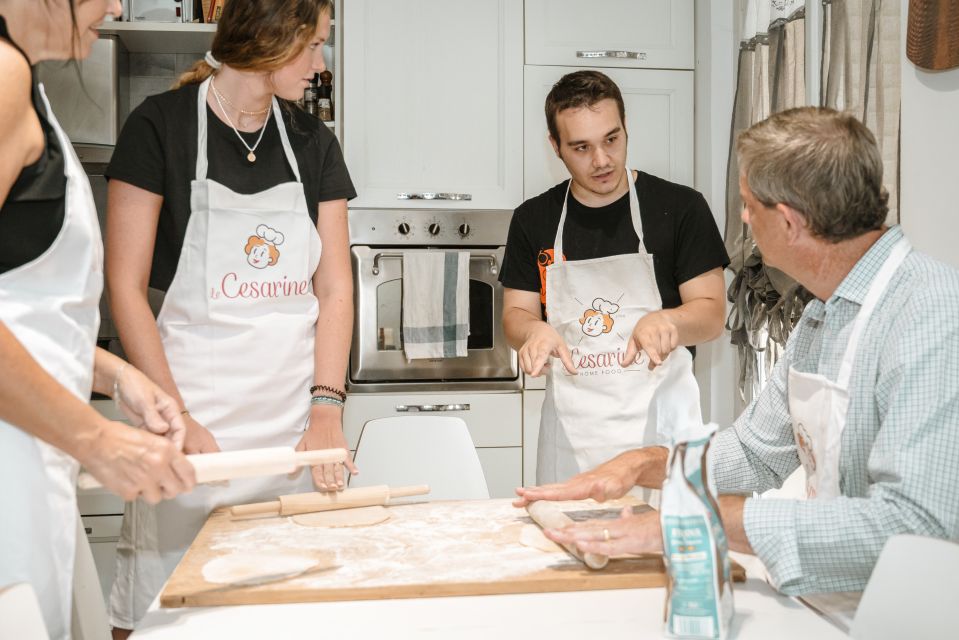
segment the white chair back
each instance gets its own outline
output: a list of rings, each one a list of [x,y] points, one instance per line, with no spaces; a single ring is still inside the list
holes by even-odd
[[[350,478],[349,487],[356,487],[386,484],[392,486],[430,484],[431,490],[428,500],[450,500],[489,499],[489,492],[481,465],[466,424],[461,418],[432,416],[398,416],[370,420],[363,426],[354,460],[361,473]]]
[[[851,628],[851,636],[858,640],[894,640],[956,637],[955,609],[959,603],[959,544],[939,539],[910,535],[899,535],[889,539],[883,549],[862,597]]]
[[[40,607],[35,591],[29,583],[20,583],[0,588],[0,638],[7,638],[21,640],[48,640],[49,638]]]

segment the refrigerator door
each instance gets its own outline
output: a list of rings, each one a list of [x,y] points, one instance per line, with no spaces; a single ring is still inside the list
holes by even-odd
[[[38,78],[43,83],[54,112],[69,138],[76,144],[90,144],[111,145],[115,144],[121,123],[121,114],[127,113],[129,94],[127,88],[128,76],[122,67],[128,58],[116,36],[102,36],[93,46],[90,56],[80,62],[42,62],[37,67]]]

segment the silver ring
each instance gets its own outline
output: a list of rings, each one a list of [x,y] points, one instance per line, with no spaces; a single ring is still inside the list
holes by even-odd
[[[604,541],[608,542],[612,539],[611,538],[608,528],[604,528],[603,531]]]

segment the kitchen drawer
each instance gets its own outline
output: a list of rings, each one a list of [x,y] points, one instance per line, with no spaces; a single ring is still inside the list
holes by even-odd
[[[397,416],[442,416],[463,418],[467,425],[475,447],[522,447],[522,400],[520,391],[498,393],[433,393],[377,394],[360,393],[350,394],[345,409],[343,424],[348,445],[351,449],[356,447],[363,427],[368,421],[377,418]],[[420,406],[425,405],[441,406],[458,405],[469,405],[469,409],[431,412],[396,411],[398,406]]]
[[[122,515],[107,515],[103,516],[82,516],[81,520],[88,539],[92,542],[107,540],[115,541],[119,537],[123,519]]]
[[[478,448],[477,453],[485,476],[490,498],[516,498],[515,488],[523,485],[523,456],[521,447],[498,447],[494,448]]]

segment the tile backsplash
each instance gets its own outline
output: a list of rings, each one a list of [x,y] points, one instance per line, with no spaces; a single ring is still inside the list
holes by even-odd
[[[178,76],[189,69],[195,61],[201,58],[200,54],[162,53],[129,53],[130,111],[134,109],[147,97],[170,89]]]

